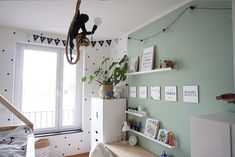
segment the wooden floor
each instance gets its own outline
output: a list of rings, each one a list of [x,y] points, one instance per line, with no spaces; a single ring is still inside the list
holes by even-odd
[[[65,157],[89,157],[89,153],[82,153],[84,154],[80,154],[68,156]]]

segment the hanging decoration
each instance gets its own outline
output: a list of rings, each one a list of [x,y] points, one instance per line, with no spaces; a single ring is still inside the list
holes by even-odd
[[[45,41],[46,37],[40,36],[41,43],[43,43]]]
[[[66,40],[62,40],[63,46],[66,46]]]
[[[117,45],[119,40],[118,39],[113,39],[113,40]]]
[[[95,47],[97,41],[91,41],[92,48],[93,47]]]
[[[61,40],[58,38],[56,39],[54,39],[56,46],[60,43]]]
[[[48,44],[52,44],[50,43],[54,40],[51,38],[47,38],[47,39]]]
[[[66,46],[66,42],[68,41],[57,38],[48,37],[44,36],[41,34],[42,35],[31,34],[27,33],[29,34],[29,39],[32,39],[33,37],[34,42],[37,42],[51,45],[52,44],[58,46]],[[115,39],[111,40],[112,39],[108,40],[103,41],[105,40],[98,41],[92,41],[91,40],[90,45],[93,47],[95,47],[97,42],[98,42],[101,47],[103,47],[105,42],[106,42],[108,46],[111,46],[111,44]]]
[[[33,35],[34,42],[35,41],[40,37],[37,35]]]
[[[180,19],[186,12],[186,11],[191,10],[197,9],[206,10],[231,10],[231,8],[220,8],[206,7],[202,7],[190,6],[186,8],[176,17],[176,18],[165,27],[160,31],[155,33],[155,34],[152,35],[144,38],[140,38],[128,37],[129,40],[133,40],[140,41],[142,44],[142,42],[155,37],[165,32]]]
[[[106,40],[106,43],[110,46],[112,41],[113,40]]]
[[[93,27],[91,32],[88,32],[86,29],[85,23],[89,20],[89,16],[86,14],[80,14],[80,8],[81,0],[78,0],[77,2],[75,14],[71,23],[70,26],[67,37],[66,48],[65,47],[67,61],[71,64],[75,64],[79,61],[80,53],[80,46],[84,46],[88,47],[90,44],[90,40],[85,36],[94,34],[99,24],[101,24],[101,20],[100,18],[96,18],[94,22],[95,22],[95,25]],[[72,54],[73,48],[74,50],[74,45],[73,40],[77,41],[76,42],[76,46],[77,52],[76,58],[74,61]],[[78,33],[81,28],[82,32],[80,33]],[[69,48],[69,53],[68,51]]]
[[[98,42],[102,48],[104,41],[98,41]]]

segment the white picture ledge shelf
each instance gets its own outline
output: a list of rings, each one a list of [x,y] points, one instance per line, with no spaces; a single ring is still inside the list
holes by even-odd
[[[142,114],[136,113],[128,111],[125,111],[125,113],[133,115],[139,117],[146,117]]]
[[[128,76],[137,75],[145,74],[150,73],[164,72],[169,71],[173,71],[173,69],[171,68],[163,68],[161,69],[156,69],[148,71],[144,71],[129,73],[127,74]]]
[[[175,149],[175,146],[171,146],[167,144],[164,143],[152,138],[147,136],[144,134],[140,132],[138,132],[134,130],[131,129],[130,131],[141,136],[146,138],[156,143],[161,145],[170,149]]]

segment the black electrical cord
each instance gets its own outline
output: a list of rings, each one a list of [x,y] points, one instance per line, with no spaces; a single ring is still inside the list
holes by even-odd
[[[142,42],[144,41],[152,38],[159,35],[160,34],[165,32],[173,25],[183,16],[186,11],[190,9],[191,10],[197,9],[204,10],[230,10],[233,8],[228,8],[224,7],[220,8],[206,7],[200,7],[190,6],[186,8],[176,17],[176,18],[163,29],[160,31],[148,37],[141,39],[132,37],[128,37],[129,40],[134,40]]]

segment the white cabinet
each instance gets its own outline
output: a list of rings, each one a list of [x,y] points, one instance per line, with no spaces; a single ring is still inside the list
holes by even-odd
[[[92,98],[91,101],[91,148],[95,143],[99,142],[108,143],[108,142],[117,141],[118,137],[121,136],[122,132],[121,133],[122,125],[125,120],[126,100],[127,99],[113,99],[109,100],[98,98]]]
[[[216,113],[204,115],[197,116],[191,118],[191,157],[235,157],[235,113],[228,112],[224,112],[222,113]]]

